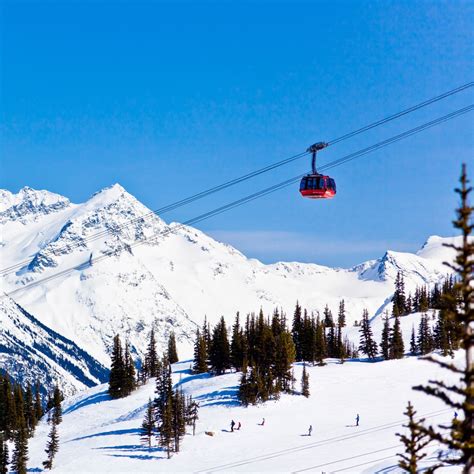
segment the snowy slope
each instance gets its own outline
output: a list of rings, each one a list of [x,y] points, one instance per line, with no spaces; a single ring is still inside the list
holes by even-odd
[[[48,328],[17,304],[10,298],[1,298],[0,303],[0,366],[2,370],[6,370],[16,381],[25,385],[28,381],[32,385],[39,380],[43,390],[51,389],[57,382],[66,394],[71,394],[105,381],[108,377],[108,370],[74,343]]]
[[[403,271],[408,291],[417,285],[437,283],[448,271],[441,261],[453,254],[442,247],[443,238],[430,238],[418,255],[388,251],[382,258],[370,261],[349,269],[331,268],[314,264],[284,263],[265,265],[254,259],[249,259],[231,246],[218,242],[198,230],[176,224],[167,224],[117,184],[97,193],[83,204],[71,204],[67,199],[55,194],[26,188],[16,195],[5,194],[12,205],[0,213],[1,232],[0,259],[2,268],[24,261],[23,267],[2,277],[2,289],[11,294],[24,307],[48,326],[74,341],[103,363],[108,364],[107,348],[114,334],[118,332],[129,339],[138,354],[142,353],[151,324],[155,326],[161,348],[172,329],[181,343],[181,350],[189,353],[189,343],[197,323],[201,324],[205,314],[212,323],[223,314],[230,322],[238,310],[243,314],[263,308],[268,313],[278,306],[291,313],[297,300],[310,311],[321,311],[327,303],[335,313],[340,299],[345,298],[349,324],[360,317],[363,309],[367,308],[371,316],[379,315],[391,296],[397,271]],[[40,280],[71,268],[75,270],[56,279],[44,282]],[[22,292],[23,286],[36,282],[38,286]]]
[[[283,395],[279,401],[246,408],[237,405],[236,396],[239,374],[228,374],[217,377],[189,374],[189,361],[174,365],[174,382],[200,402],[201,407],[195,437],[189,430],[182,443],[182,451],[169,459],[155,444],[150,450],[140,442],[139,431],[148,399],[155,397],[153,380],[125,399],[111,401],[103,384],[64,402],[64,421],[59,427],[60,446],[54,471],[58,473],[207,472],[338,472],[343,469],[352,472],[376,472],[397,472],[395,455],[401,448],[395,433],[404,429],[400,425],[405,422],[403,414],[407,401],[411,400],[418,412],[431,423],[450,423],[453,413],[433,398],[412,390],[412,386],[440,376],[446,380],[446,373],[433,364],[413,357],[403,360],[374,363],[361,362],[331,363],[323,367],[309,367],[311,397],[307,399],[298,395]],[[30,469],[41,468],[48,429],[43,420],[30,444]],[[230,419],[242,422],[241,431],[230,433]],[[439,448],[434,445],[429,448],[431,461]],[[300,378],[302,368],[299,364],[295,369],[296,377]],[[361,421],[359,427],[353,426],[357,412]],[[313,427],[313,437],[305,436],[311,423]],[[215,437],[208,437],[204,431],[214,431]],[[263,417],[266,421],[265,426],[258,426]],[[450,468],[449,472],[459,472],[458,468]]]

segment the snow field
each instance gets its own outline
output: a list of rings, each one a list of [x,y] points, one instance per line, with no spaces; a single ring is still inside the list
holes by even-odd
[[[140,442],[139,431],[148,399],[154,396],[154,380],[123,400],[109,400],[106,384],[98,386],[65,401],[63,423],[59,426],[60,446],[53,471],[58,473],[141,472],[340,472],[397,472],[395,455],[402,447],[395,436],[405,421],[403,414],[408,400],[412,401],[419,415],[425,416],[430,423],[448,423],[454,414],[434,398],[412,390],[412,386],[436,377],[451,380],[451,376],[433,364],[416,358],[374,363],[350,360],[342,365],[333,360],[323,367],[309,367],[311,397],[307,399],[299,395],[282,395],[280,400],[246,408],[239,405],[236,398],[240,374],[230,373],[214,378],[206,374],[192,375],[189,370],[190,361],[174,364],[174,383],[200,402],[201,407],[195,437],[190,428],[181,445],[182,451],[168,460],[165,453],[155,445],[150,450]],[[43,421],[30,445],[30,469],[40,469],[49,428]],[[243,423],[240,431],[230,432],[231,419]],[[302,370],[301,363],[294,366],[298,389]],[[360,416],[360,427],[354,427],[357,412]],[[306,434],[311,423],[314,429],[311,438]],[[214,431],[215,437],[207,436],[204,431]],[[430,449],[434,455],[438,447],[434,446]],[[449,472],[457,472],[456,468],[450,468]],[[265,417],[265,426],[259,425]]]

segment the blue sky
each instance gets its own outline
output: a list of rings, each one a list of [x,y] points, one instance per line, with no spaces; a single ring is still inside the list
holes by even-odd
[[[28,2],[3,0],[1,16],[1,120],[2,124],[0,186],[16,192],[25,185],[55,191],[79,203],[101,188],[118,181],[152,210],[300,151],[315,141],[328,140],[473,79],[474,3],[465,1],[370,1],[112,2]],[[314,202],[300,198],[296,185],[198,225],[201,229],[235,245],[247,254],[267,262],[285,259],[346,266],[379,256],[386,249],[414,251],[432,234],[450,235],[455,197],[453,191],[462,161],[471,161],[473,146],[473,113],[338,168],[331,172],[338,184],[338,196],[332,201]],[[320,164],[330,161],[473,102],[472,90],[320,152]],[[166,220],[182,221],[244,195],[308,170],[309,160],[301,160],[242,185],[163,216]]]

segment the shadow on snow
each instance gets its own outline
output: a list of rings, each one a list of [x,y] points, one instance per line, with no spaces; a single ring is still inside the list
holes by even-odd
[[[67,414],[75,411],[86,406],[99,403],[107,400],[111,400],[111,399],[106,389],[103,391],[92,395],[83,399],[72,405],[64,410],[63,414]]]
[[[131,428],[129,429],[116,430],[110,431],[97,433],[80,437],[76,438],[66,441],[67,442],[71,442],[98,437],[107,436],[118,436],[126,434],[138,434],[140,433],[140,429],[136,428]]]
[[[158,453],[162,453],[164,452],[163,448],[159,447],[149,447],[138,444],[133,445],[125,445],[109,446],[94,448],[98,450],[115,451],[119,451],[119,453],[108,453],[107,455],[112,457],[116,457],[145,460],[165,459],[167,456],[158,456],[153,454]]]
[[[240,405],[238,398],[238,386],[231,386],[218,390],[195,397],[195,400],[198,401],[201,407],[207,406],[220,405],[235,406]]]

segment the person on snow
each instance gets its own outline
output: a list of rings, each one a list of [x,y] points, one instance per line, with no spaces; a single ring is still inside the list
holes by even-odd
[[[454,415],[454,420],[457,420],[458,414],[455,410]]]
[[[233,419],[231,422],[231,432],[234,432],[234,429],[235,423]]]
[[[241,426],[241,422],[238,422],[238,424],[236,430],[240,430]]]
[[[312,425],[310,425],[309,428],[308,432],[308,436],[311,436],[312,432],[313,428],[312,430]]]
[[[264,426],[265,422],[265,418],[263,418],[261,424],[260,422],[260,426]]]
[[[359,421],[360,419],[359,414],[357,414],[356,419],[356,426],[359,426]]]

